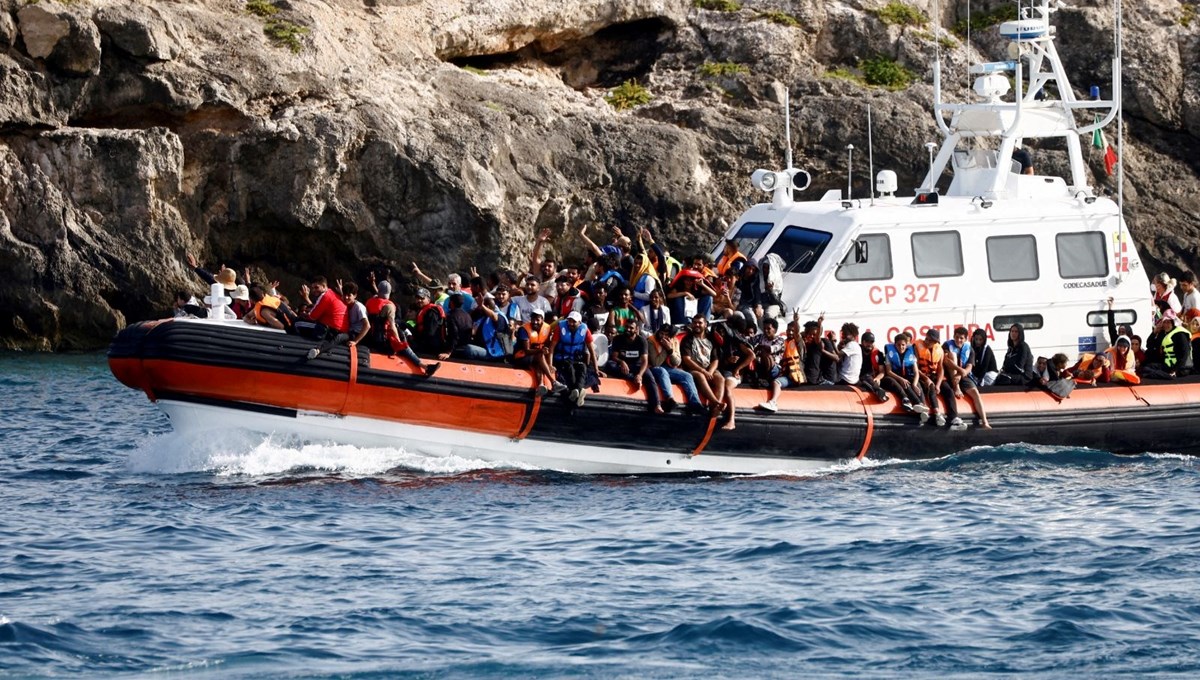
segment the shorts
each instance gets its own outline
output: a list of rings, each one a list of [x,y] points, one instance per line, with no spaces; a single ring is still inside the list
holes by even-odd
[[[740,385],[741,381],[740,377],[734,375],[733,371],[721,371],[721,375],[727,379],[731,379],[733,382],[731,387],[736,387]]]
[[[972,376],[967,375],[961,377],[959,383],[959,389],[962,391],[973,389],[979,389]]]
[[[519,368],[531,368],[533,365],[533,356],[527,356],[518,358],[517,356],[512,359],[512,365],[513,365]]]
[[[780,375],[773,377],[773,381],[780,386],[781,390],[787,388],[792,384],[790,380],[787,376]]]

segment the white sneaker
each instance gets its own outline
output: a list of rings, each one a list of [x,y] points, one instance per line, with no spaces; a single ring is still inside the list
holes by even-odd
[[[937,427],[944,427],[947,421],[945,415],[941,413],[937,413],[935,416],[935,423]]]
[[[959,431],[966,430],[968,427],[964,421],[960,417],[956,417],[950,421],[950,430],[955,431]]]
[[[929,414],[929,408],[924,404],[913,404],[912,409],[916,412],[920,414]]]
[[[311,360],[316,358],[320,353],[320,348],[313,348],[308,351],[307,355],[307,359]]]
[[[574,402],[578,401],[581,390],[576,389],[572,389],[568,393],[567,397],[569,401]]]
[[[758,409],[774,413],[778,410],[777,402],[774,400],[769,400],[761,403],[757,406]]]
[[[927,411],[922,412],[918,412],[919,418],[919,422],[922,426],[927,423],[929,419],[929,415]]]
[[[576,399],[575,397],[575,402],[578,407],[582,407],[584,404],[586,394],[586,390],[579,390]]]

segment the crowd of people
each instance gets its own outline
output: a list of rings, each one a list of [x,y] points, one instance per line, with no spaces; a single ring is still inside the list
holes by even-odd
[[[408,281],[411,303],[401,307],[392,297],[396,291],[385,272],[370,272],[363,283],[314,277],[292,301],[278,292],[279,281],[258,283],[222,265],[214,274],[189,257],[189,265],[207,284],[221,283],[232,302],[227,308],[229,318],[280,329],[315,341],[306,358],[313,361],[339,344],[357,344],[406,360],[428,377],[448,358],[510,363],[535,375],[538,396],[557,395],[577,409],[604,378],[623,380],[644,393],[648,410],[656,415],[678,410],[721,417],[724,429],[735,429],[734,389],[744,385],[766,390],[767,398],[755,408],[764,413],[776,412],[783,390],[809,385],[849,385],[885,402],[893,398],[923,424],[933,419],[937,426],[958,430],[968,427],[957,411],[957,396],[969,399],[980,427],[991,428],[979,389],[993,385],[1021,385],[1043,389],[1061,400],[1079,384],[1138,383],[1144,378],[1169,379],[1184,374],[1200,351],[1200,302],[1195,275],[1187,271],[1178,282],[1162,274],[1154,280],[1155,326],[1145,343],[1126,326],[1117,326],[1109,299],[1109,349],[1082,354],[1073,364],[1065,354],[1035,358],[1018,323],[1007,330],[1007,349],[999,365],[984,330],[956,327],[944,343],[937,328],[918,338],[902,332],[881,342],[852,323],[842,324],[839,336],[824,329],[824,316],[801,323],[798,311],[783,318],[780,263],[771,256],[759,262],[740,252],[737,241],[727,241],[718,259],[697,255],[678,261],[644,229],[635,241],[614,227],[604,246],[594,242],[585,227],[577,234],[586,254],[579,264],[563,264],[544,254],[550,231],[539,233],[525,271],[503,270],[482,277],[473,267],[466,278],[451,272],[444,284],[412,264]],[[205,307],[187,292],[177,294],[176,316],[206,316]],[[1183,292],[1182,302],[1174,293],[1177,282]],[[685,403],[675,403],[676,386]]]

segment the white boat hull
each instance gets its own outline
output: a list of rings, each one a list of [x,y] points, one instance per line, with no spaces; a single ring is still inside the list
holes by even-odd
[[[217,430],[237,429],[269,436],[294,437],[307,442],[334,442],[364,447],[394,447],[427,456],[472,458],[490,462],[526,465],[538,468],[582,474],[616,474],[710,473],[729,474],[805,473],[835,467],[827,460],[794,459],[785,462],[777,458],[746,456],[696,455],[543,442],[530,439],[516,440],[505,437],[430,427],[352,416],[339,416],[309,411],[298,411],[295,417],[165,399],[157,402],[178,432],[193,436]]]

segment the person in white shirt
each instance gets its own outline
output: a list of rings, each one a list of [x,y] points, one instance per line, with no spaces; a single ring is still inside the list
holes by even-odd
[[[1195,273],[1191,271],[1186,271],[1181,274],[1178,284],[1184,294],[1181,303],[1181,311],[1179,315],[1183,320],[1187,321],[1200,316],[1200,292],[1197,291],[1197,278]]]
[[[531,310],[536,309],[547,315],[553,310],[550,300],[540,294],[541,283],[535,276],[529,275],[524,281],[523,288],[526,294],[514,299],[522,319],[529,319]]]
[[[841,337],[838,349],[840,359],[839,366],[839,377],[838,384],[856,385],[859,381],[863,359],[861,347],[858,342],[859,330],[854,323],[844,323],[841,329]]]

